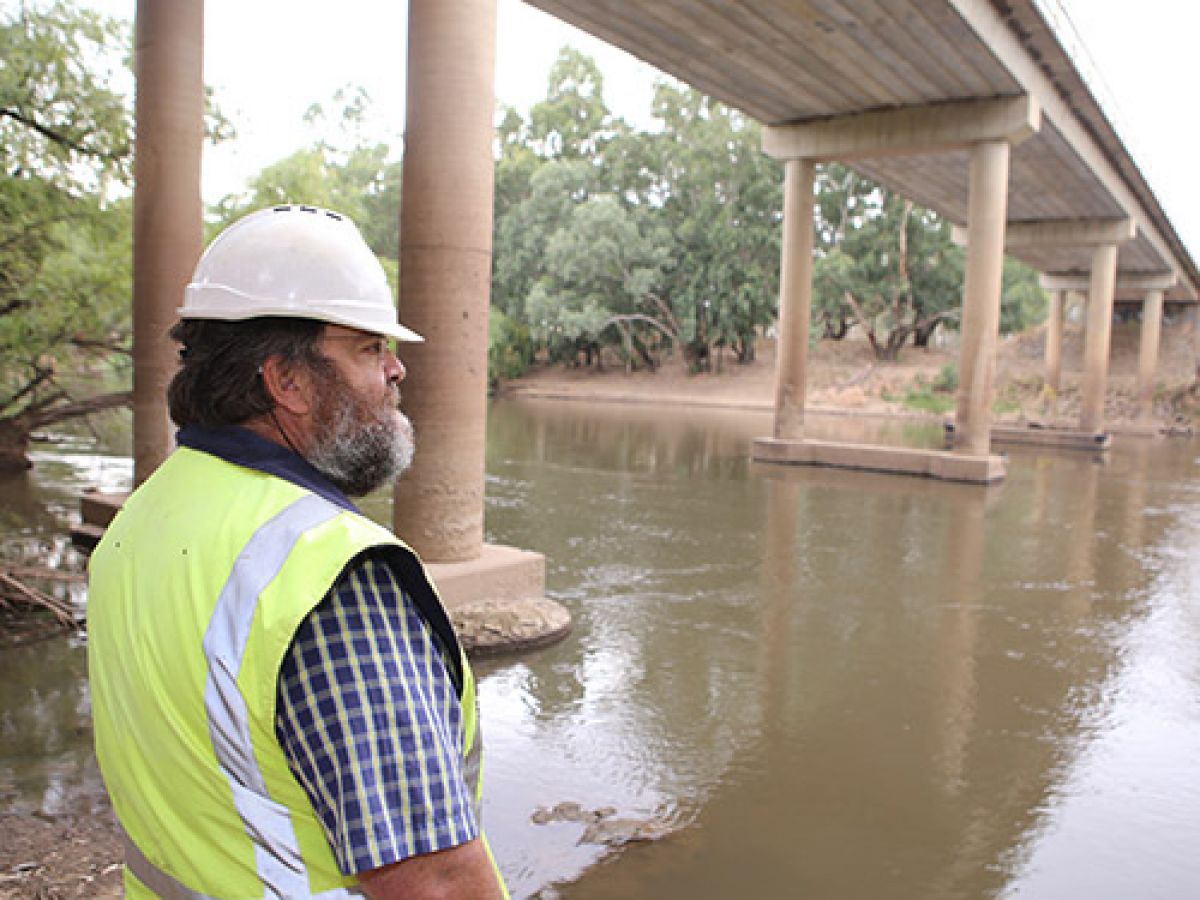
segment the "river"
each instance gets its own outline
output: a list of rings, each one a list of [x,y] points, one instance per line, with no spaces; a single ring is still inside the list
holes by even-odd
[[[1200,693],[1200,444],[1187,440],[1118,439],[1105,455],[1012,449],[1007,481],[990,488],[864,473],[758,466],[748,461],[749,440],[770,430],[765,414],[544,401],[495,401],[489,417],[487,539],[543,552],[547,559],[547,593],[570,609],[576,625],[568,639],[548,649],[478,665],[487,756],[485,817],[492,843],[515,896],[588,900],[704,898],[1176,898],[1200,896]],[[0,656],[0,806],[56,816],[104,809],[103,791],[91,757],[83,640],[74,636],[6,650]],[[8,555],[69,556],[62,537],[82,486],[121,487],[131,470],[119,427],[99,441],[71,440],[39,452],[35,472],[0,482]],[[936,426],[811,417],[813,437],[936,444]],[[546,812],[567,802],[598,811],[617,834],[638,824],[658,839],[614,847],[592,841],[580,816]],[[386,495],[364,502],[371,516],[389,519]]]

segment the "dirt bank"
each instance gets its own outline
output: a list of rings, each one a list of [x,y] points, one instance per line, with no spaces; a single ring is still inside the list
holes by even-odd
[[[117,829],[110,816],[106,815],[91,819],[59,819],[0,813],[0,898],[36,898],[40,900],[57,900],[61,898],[117,898],[122,896],[121,853]]]
[[[628,371],[611,363],[603,369],[536,366],[526,376],[501,385],[501,397],[545,397],[610,402],[688,404],[765,410],[773,407],[775,356],[773,342],[763,341],[756,361],[740,366],[730,355],[720,361],[720,371],[694,375],[670,361],[657,371]],[[865,341],[824,341],[810,352],[808,407],[815,411],[888,416],[943,415],[922,410],[906,397],[940,393],[935,389],[958,369],[956,347],[906,348],[895,362],[877,362]],[[998,352],[996,376],[997,422],[1056,421],[1068,424],[1078,420],[1084,339],[1081,328],[1068,326],[1064,335],[1061,391],[1054,398],[1043,388],[1044,328],[1002,339]],[[1195,338],[1189,325],[1164,328],[1157,377],[1155,418],[1160,428],[1194,427],[1200,406],[1192,390],[1196,369]],[[1116,431],[1136,419],[1136,382],[1139,331],[1137,324],[1114,325],[1105,422]],[[953,400],[953,391],[941,393],[942,400]]]

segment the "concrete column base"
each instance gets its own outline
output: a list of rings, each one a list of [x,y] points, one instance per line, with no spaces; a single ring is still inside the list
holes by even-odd
[[[1111,434],[1106,431],[1083,431],[1073,428],[1044,425],[1039,427],[1023,426],[992,426],[990,434],[991,444],[1010,444],[1029,445],[1088,451],[1105,450],[1111,446]],[[947,444],[952,444],[955,428],[954,423],[948,421],[945,426]]]
[[[788,440],[772,438],[758,438],[753,442],[752,459],[757,462],[821,466],[935,478],[941,480],[988,484],[1000,481],[1006,476],[1006,459],[996,455],[974,455],[957,452],[809,440]]]
[[[1150,437],[1155,438],[1163,436],[1168,430],[1162,425],[1152,420],[1147,421],[1137,421],[1125,423],[1115,423],[1107,426],[1110,433],[1140,437]]]
[[[470,561],[451,563],[426,563],[426,567],[437,588],[464,647],[473,655],[492,655],[544,646],[565,637],[571,629],[571,616],[565,608],[544,596],[545,557],[541,554],[501,545],[484,544],[480,556]]]

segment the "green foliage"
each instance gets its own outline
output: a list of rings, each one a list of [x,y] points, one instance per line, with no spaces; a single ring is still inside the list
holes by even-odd
[[[615,126],[610,112],[603,99],[603,76],[593,59],[570,47],[562,47],[548,75],[548,88],[546,98],[533,106],[530,112],[529,135],[531,149],[543,158],[590,159],[601,153]]]
[[[210,237],[248,212],[272,205],[298,203],[336,210],[352,218],[375,253],[397,265],[399,250],[399,217],[402,165],[393,159],[390,146],[367,139],[362,131],[370,106],[369,96],[360,88],[341,88],[333,94],[332,104],[340,117],[336,123],[341,134],[340,147],[323,140],[296,151],[263,169],[249,184],[248,191],[224,197],[211,211]],[[314,126],[329,117],[323,104],[313,103],[306,112],[306,121]]]
[[[132,122],[128,98],[111,85],[131,82],[127,64],[130,54],[128,25],[65,2],[11,4],[0,12],[0,153],[5,177],[34,179],[74,195],[99,190],[108,182],[128,183],[131,173]]]
[[[527,327],[513,320],[498,309],[492,307],[489,316],[488,378],[489,387],[493,389],[503,380],[516,378],[524,374],[533,360],[534,346]]]
[[[131,273],[132,202],[128,200],[132,125],[129,99],[111,86],[133,83],[125,64],[129,57],[128,29],[117,22],[66,3],[28,4],[0,13],[0,162],[4,173],[0,185],[0,421],[5,439],[20,449],[31,427],[50,422],[69,399],[58,378],[89,364],[90,355],[127,347]],[[120,191],[127,199],[114,201],[105,197]],[[11,447],[0,447],[0,456],[12,453]]]
[[[942,366],[931,385],[932,389],[939,392],[951,394],[957,391],[959,384],[959,377],[956,364],[949,362]]]
[[[907,389],[903,399],[903,405],[909,408],[939,415],[945,414],[955,408],[956,401],[954,396],[932,390],[929,385],[913,384]]]
[[[126,401],[125,392],[102,396],[75,395],[76,384],[95,390],[95,373],[119,372],[127,380],[132,286],[132,116],[131,25],[69,3],[29,0],[0,8],[0,281],[0,465],[20,465],[31,430]],[[206,93],[205,134],[214,141],[231,135],[231,126]]]
[[[1018,333],[1045,320],[1048,314],[1048,299],[1045,291],[1041,288],[1037,271],[1025,264],[1006,257],[1003,272],[1000,330],[1003,334]]]
[[[935,414],[943,414],[953,409],[956,403],[956,394],[958,387],[958,373],[955,363],[945,363],[931,382],[927,382],[923,376],[918,375],[906,389],[902,401],[906,407]]]
[[[706,368],[712,346],[731,346],[742,361],[752,359],[756,334],[773,320],[777,294],[780,187],[780,168],[761,153],[758,125],[695,91],[664,83],[656,87],[655,110],[663,129],[637,133],[610,116],[602,96],[602,79],[591,60],[564,49],[552,71],[546,100],[533,107],[528,124],[512,109],[504,110],[500,119],[492,299],[506,315],[528,324],[533,339],[555,359],[575,360],[580,351],[594,358],[601,347],[613,347],[628,360],[657,366],[663,349],[680,347],[694,369]]]
[[[892,359],[911,336],[922,347],[939,324],[955,322],[960,305],[964,253],[952,243],[949,223],[839,164],[821,166],[817,180],[816,258],[814,268],[814,317],[823,336],[842,337],[853,322],[861,326],[879,358]]]
[[[532,172],[525,196],[513,204],[496,223],[494,241],[492,302],[508,315],[532,325],[536,321],[527,313],[527,304],[536,283],[547,274],[545,247],[555,233],[569,226],[576,205],[586,202],[592,191],[594,175],[591,165],[582,161],[554,160],[540,165]],[[502,159],[498,168],[505,167]]]
[[[742,362],[752,360],[757,331],[774,320],[777,306],[782,174],[780,167],[762,153],[760,128],[756,123],[693,89],[660,82],[655,91],[654,112],[663,124],[663,132],[643,137],[651,151],[633,156],[655,164],[652,172],[640,166],[635,184],[641,205],[661,221],[674,240],[675,265],[666,270],[662,294],[670,308],[695,368],[707,368],[711,346],[730,346]]]

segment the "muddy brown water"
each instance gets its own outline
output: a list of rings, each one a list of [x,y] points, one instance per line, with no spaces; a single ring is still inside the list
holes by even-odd
[[[619,898],[1181,898],[1200,896],[1200,443],[1119,439],[1105,456],[1012,449],[1007,481],[991,488],[832,470],[762,468],[748,462],[748,441],[770,429],[765,415],[543,401],[495,402],[489,424],[487,539],[543,552],[550,595],[572,610],[573,635],[553,648],[481,664],[487,828],[515,897],[615,900]],[[0,807],[52,815],[104,810],[103,791],[91,757],[83,640],[64,638],[0,652]],[[39,453],[36,472],[0,482],[7,553],[70,555],[60,539],[82,485],[120,487],[131,469],[117,436],[98,446],[70,441]],[[937,426],[830,417],[809,422],[814,436],[933,445]],[[365,503],[371,515],[388,518],[386,496]]]

